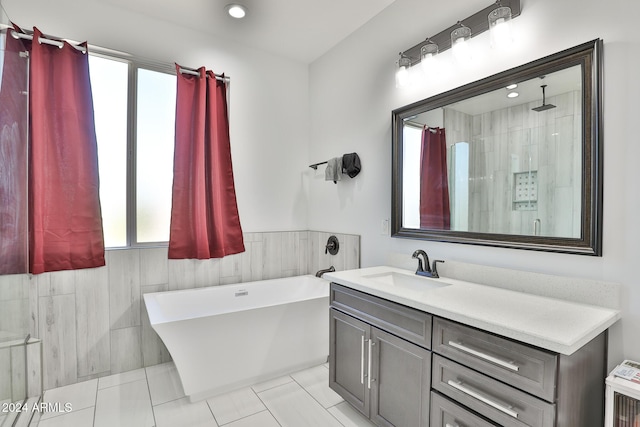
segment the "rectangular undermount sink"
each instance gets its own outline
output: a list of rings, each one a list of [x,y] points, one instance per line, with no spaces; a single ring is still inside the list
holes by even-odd
[[[422,291],[439,288],[450,285],[451,284],[430,278],[415,275],[411,275],[395,272],[384,272],[376,274],[362,276],[362,277],[379,283],[397,288],[402,288],[417,291]]]

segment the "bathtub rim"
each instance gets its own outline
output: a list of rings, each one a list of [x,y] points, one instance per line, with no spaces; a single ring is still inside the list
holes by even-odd
[[[144,293],[143,298],[151,326],[161,324],[181,321],[195,319],[199,317],[204,317],[228,314],[239,310],[220,312],[203,316],[186,314],[178,318],[169,318],[161,313],[162,308],[157,296],[171,294],[195,293],[215,290],[232,290],[236,289],[240,290],[251,285],[261,286],[265,283],[271,283],[281,281],[293,281],[298,278],[305,277],[319,284],[326,285],[326,294],[314,295],[290,301],[281,301],[249,308],[240,311],[253,310],[301,301],[325,298],[329,298],[330,281],[326,279],[317,277],[311,274],[304,274],[306,275],[290,276],[279,278],[258,280],[222,285],[216,285],[184,289],[163,291]]]

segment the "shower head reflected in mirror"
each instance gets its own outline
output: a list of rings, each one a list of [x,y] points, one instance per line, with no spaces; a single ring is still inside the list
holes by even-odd
[[[556,108],[556,106],[552,104],[546,104],[545,88],[548,86],[544,84],[542,85],[541,85],[543,97],[542,100],[542,105],[538,107],[532,108],[533,111],[540,112],[548,110],[554,108]]]

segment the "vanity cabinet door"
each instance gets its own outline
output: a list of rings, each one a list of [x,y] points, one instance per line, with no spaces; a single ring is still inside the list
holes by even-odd
[[[412,427],[429,427],[430,378],[431,374],[431,353],[427,350],[374,327],[371,327],[371,357],[372,361],[371,384],[371,414],[370,419],[379,426]]]
[[[331,308],[330,313],[329,387],[334,390],[355,408],[369,418],[369,412],[370,390],[367,375],[369,356],[368,350],[371,326],[366,323]]]

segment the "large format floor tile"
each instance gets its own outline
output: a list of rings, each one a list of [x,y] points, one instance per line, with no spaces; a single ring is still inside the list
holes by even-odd
[[[266,409],[264,405],[255,393],[251,388],[245,388],[229,393],[207,400],[207,401],[216,420],[220,425],[223,425],[262,411]]]
[[[292,377],[288,375],[280,377],[268,381],[262,382],[252,386],[252,389],[257,393],[288,383],[293,381]]]
[[[250,416],[239,420],[229,424],[224,427],[280,427],[280,425],[277,421],[269,411],[266,410]]]
[[[92,427],[94,420],[94,407],[84,409],[76,410],[69,413],[41,420],[38,424],[38,427]]]
[[[147,381],[143,380],[139,380],[112,387],[106,388],[98,391],[95,418],[95,427],[153,427],[155,424],[154,415],[152,410]]]
[[[265,404],[269,410],[283,427],[332,427],[330,426],[342,427],[340,423],[330,414],[297,383],[289,383],[284,385],[270,389],[260,393],[259,396]]]
[[[157,405],[181,398],[185,396],[177,370],[173,362],[172,362],[145,368],[150,391],[152,404]]]
[[[374,427],[375,425],[366,418],[349,404],[344,401],[328,409],[328,411],[346,427]]]
[[[290,376],[299,384],[315,399],[326,409],[331,407],[343,401],[343,400],[339,395],[329,388],[328,382],[329,376],[329,371],[323,364],[314,368],[309,369],[294,373]]]
[[[177,371],[172,362],[143,369],[139,369],[47,391],[45,395],[45,402],[71,403],[73,410],[69,413],[51,413],[38,422],[39,417],[35,417],[30,426],[35,427],[250,427],[373,427],[371,423],[336,394],[328,386],[328,366],[324,364],[277,378],[212,398],[192,403],[185,397]]]
[[[206,401],[202,401],[194,403],[190,403],[188,398],[183,398],[155,406],[153,409],[156,421],[156,427],[173,427],[178,426],[201,427],[218,427],[213,415]]]
[[[144,368],[134,370],[99,378],[98,383],[98,389],[102,389],[123,384],[130,382],[141,380],[146,380],[146,373]]]
[[[87,381],[48,390],[44,393],[43,402],[51,404],[53,409],[59,409],[64,412],[50,411],[52,412],[42,412],[41,420],[63,415],[68,415],[64,411],[65,405],[69,404],[73,413],[77,412],[81,410],[95,406],[98,381],[99,380],[96,379]]]

